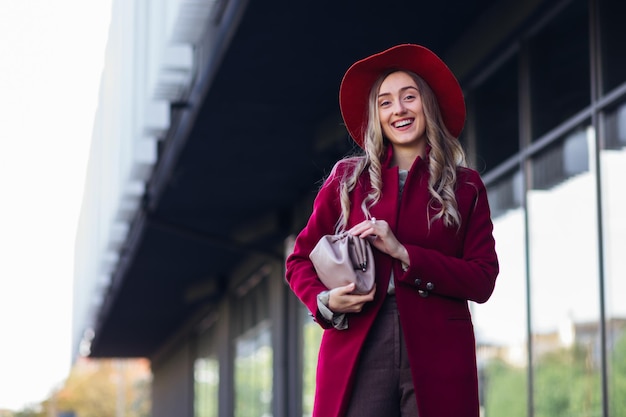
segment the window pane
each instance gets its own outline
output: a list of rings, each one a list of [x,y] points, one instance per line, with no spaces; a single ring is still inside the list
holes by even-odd
[[[218,417],[218,399],[219,377],[219,363],[217,359],[212,356],[207,358],[200,358],[195,361],[194,368],[194,417]]]
[[[606,116],[606,136],[605,141],[607,145],[600,155],[602,182],[603,230],[607,338],[610,416],[626,416],[626,346],[626,305],[624,298],[626,291],[626,263],[624,259],[626,252],[626,217],[623,212],[626,205],[626,195],[624,191],[624,180],[626,176],[626,103]]]
[[[271,337],[270,327],[266,322],[258,324],[255,328],[250,330],[236,340],[235,375],[235,417],[272,417],[273,363],[273,349],[270,341]]]
[[[315,389],[317,364],[319,348],[323,331],[321,327],[311,319],[307,309],[302,304],[301,311],[303,334],[302,354],[303,360],[303,368],[302,417],[309,417],[312,415]]]
[[[558,16],[530,40],[530,66],[532,122],[532,137],[536,139],[586,107],[590,105],[589,32],[587,2],[583,0],[573,0]]]
[[[271,323],[269,311],[270,289],[269,278],[265,270],[261,269],[249,279],[246,286],[241,286],[238,292],[239,298],[233,305],[233,329],[236,336],[233,341],[235,349],[234,370],[234,417],[271,417],[273,412],[272,398],[273,386],[273,347],[271,343]]]
[[[622,0],[600,0],[600,15],[601,21],[600,25],[602,50],[603,88],[604,92],[608,92],[622,83],[626,82],[626,55],[624,52],[624,45],[626,45],[626,25],[624,25],[624,16],[626,16],[626,3]]]
[[[500,272],[494,293],[486,304],[471,304],[477,342],[477,357],[479,369],[481,402],[484,417],[527,417],[527,318],[524,215],[519,203],[521,199],[521,176],[519,172],[514,172],[487,188],[494,219],[494,232],[500,265]]]
[[[476,129],[477,145],[476,166],[481,172],[490,170],[519,151],[518,98],[518,72],[517,55],[511,58],[474,91],[473,96]]]
[[[593,164],[594,134],[592,128],[582,128],[567,135],[556,144],[532,159],[532,190],[528,192],[530,290],[533,373],[534,416],[539,417],[552,417],[582,415],[601,415],[601,387],[600,383],[601,361],[599,322],[599,293],[597,223],[595,176],[590,168]]]

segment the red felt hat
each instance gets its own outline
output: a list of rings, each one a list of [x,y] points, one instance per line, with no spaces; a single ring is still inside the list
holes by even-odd
[[[365,129],[367,124],[368,102],[371,87],[381,74],[390,70],[408,70],[420,76],[432,89],[437,99],[444,122],[448,130],[453,136],[458,137],[463,129],[466,113],[463,93],[456,78],[444,62],[430,50],[422,46],[413,44],[401,44],[356,62],[346,71],[340,87],[339,98],[341,113],[348,131],[358,145],[363,147]]]

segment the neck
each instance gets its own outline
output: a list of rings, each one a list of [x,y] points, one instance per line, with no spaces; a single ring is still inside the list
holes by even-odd
[[[407,148],[396,146],[393,149],[393,157],[392,161],[394,165],[398,166],[399,169],[409,170],[412,166],[417,157],[425,157],[426,149],[421,147],[419,148],[411,147],[413,148]]]

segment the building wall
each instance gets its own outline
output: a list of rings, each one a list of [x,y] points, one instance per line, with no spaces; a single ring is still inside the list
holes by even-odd
[[[83,201],[76,239],[73,345],[79,347],[80,354],[88,354],[96,315],[120,258],[123,245],[127,238],[130,224],[141,205],[141,200],[157,159],[157,148],[170,126],[170,103],[178,101],[186,93],[193,75],[193,47],[201,35],[200,31],[186,30],[190,27],[205,28],[213,2],[203,2],[198,5],[182,0],[113,0],[111,18],[104,68],[101,79],[98,108],[96,112]],[[188,13],[191,6],[194,13]]]
[[[164,360],[152,360],[152,372],[153,376],[152,391],[152,417],[192,416],[194,407],[194,377],[195,345],[189,339],[181,341],[164,355]]]

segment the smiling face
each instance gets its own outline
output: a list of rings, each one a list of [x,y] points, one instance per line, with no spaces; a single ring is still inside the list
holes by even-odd
[[[396,151],[403,150],[409,150],[423,156],[426,148],[426,119],[424,114],[420,92],[414,79],[407,72],[398,71],[387,76],[381,84],[377,98],[377,105],[379,118],[384,137],[389,141]]]

